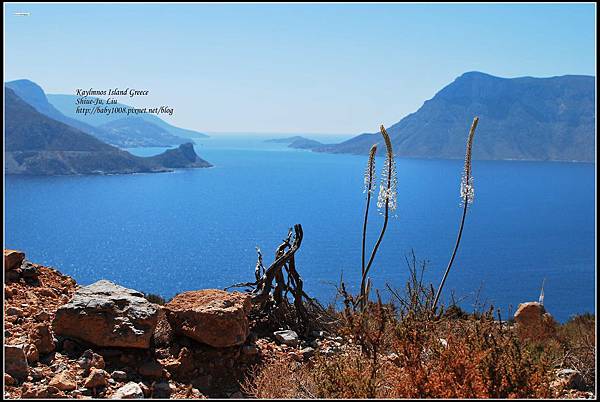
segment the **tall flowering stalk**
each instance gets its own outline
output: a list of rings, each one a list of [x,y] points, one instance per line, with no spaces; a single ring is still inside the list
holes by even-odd
[[[378,239],[371,253],[368,263],[364,267],[364,253],[363,256],[363,264],[360,294],[360,301],[363,308],[367,305],[368,299],[368,294],[367,277],[386,230],[389,218],[390,211],[394,211],[397,206],[397,182],[395,162],[392,145],[389,135],[382,124],[380,130],[385,142],[386,150],[386,157],[383,168],[377,205],[384,217],[384,222]],[[366,220],[363,229],[363,251],[366,234]]]
[[[471,174],[472,166],[471,160],[472,158],[472,148],[475,131],[478,124],[479,118],[475,117],[469,132],[466,149],[464,170],[461,182],[460,192],[463,209],[462,217],[455,246],[452,255],[445,272],[436,294],[432,308],[435,311],[438,302],[444,285],[455,258],[461,239],[465,221],[468,205],[473,203],[474,199],[474,193],[473,178]]]
[[[377,144],[373,144],[371,148],[369,153],[369,157],[364,177],[364,192],[367,194],[366,199],[366,204],[363,228],[362,241],[362,266],[361,270],[363,276],[364,275],[365,269],[366,238],[366,234],[368,221],[368,217],[371,197],[373,190],[375,178],[375,157],[377,149]]]

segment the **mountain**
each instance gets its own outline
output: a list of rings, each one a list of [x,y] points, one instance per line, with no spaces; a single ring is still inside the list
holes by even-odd
[[[79,129],[84,132],[100,139],[104,136],[104,131],[78,120],[66,116],[49,103],[46,94],[40,86],[29,80],[22,79],[5,83],[5,87],[12,89],[17,96],[33,107],[39,112],[53,119]]]
[[[52,119],[41,113],[20,98],[9,88],[5,88],[5,174],[43,175],[102,174],[170,171],[176,168],[208,167],[212,165],[195,155],[192,144],[185,144],[174,150],[170,150],[153,157],[139,157],[102,142],[96,138],[76,128]]]
[[[175,144],[181,144],[189,142],[189,139],[175,136],[166,130],[150,122],[139,117],[129,117],[110,121],[98,127],[99,129],[103,130],[106,141],[111,144],[119,144],[120,147],[128,148],[129,147],[144,147],[148,146],[157,147],[166,147]]]
[[[188,142],[190,135],[185,138],[173,133],[177,132],[185,134],[189,131],[172,126],[155,116],[148,121],[148,126],[144,127],[134,121],[130,124],[124,124],[125,119],[132,120],[142,120],[142,118],[133,116],[128,117],[118,114],[113,115],[105,122],[101,117],[93,119],[96,115],[83,117],[75,113],[75,101],[78,97],[72,97],[71,102],[67,109],[68,113],[64,113],[48,101],[54,95],[46,95],[40,86],[29,80],[22,79],[5,83],[5,87],[12,89],[20,98],[32,106],[39,112],[51,118],[76,128],[105,142],[122,148],[131,147],[171,146]],[[117,120],[123,120],[123,122],[119,123],[107,130],[106,127],[92,125],[91,122],[98,120],[105,123]],[[172,128],[166,130],[165,126]],[[159,134],[162,130],[163,134]]]
[[[402,157],[429,158],[463,158],[468,130],[474,117],[480,117],[473,148],[473,158],[496,160],[506,159],[568,161],[595,161],[595,77],[571,75],[546,78],[525,77],[508,79],[477,72],[470,72],[464,74],[438,92],[432,99],[426,101],[423,106],[387,129],[392,141],[396,155]],[[367,154],[372,144],[381,141],[380,134],[362,134],[339,144],[325,146],[314,149],[319,152]]]
[[[303,149],[312,149],[319,148],[325,146],[324,144],[318,141],[310,139],[300,136],[292,136],[294,137],[279,138],[267,140],[264,142],[273,143],[278,143],[287,144],[288,148]]]
[[[119,114],[99,114],[83,116],[80,114],[75,113],[77,96],[73,95],[57,94],[47,94],[48,101],[62,113],[69,117],[83,121],[93,126],[97,127],[112,121],[125,117]],[[153,114],[145,114],[137,115],[137,117],[149,122],[165,130],[174,136],[188,138],[207,138],[208,135],[193,130],[185,129],[171,125]],[[128,105],[119,103],[111,106],[127,108],[132,108]],[[128,116],[124,118],[137,118],[134,116]],[[95,97],[87,97],[90,99],[95,99]]]

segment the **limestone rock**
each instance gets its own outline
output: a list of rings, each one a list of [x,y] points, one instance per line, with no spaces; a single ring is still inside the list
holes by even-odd
[[[556,325],[554,320],[551,315],[547,313],[543,305],[538,302],[529,302],[525,303],[521,303],[514,315],[515,322],[517,323],[517,331],[522,338],[526,338],[536,340],[546,339],[552,336],[555,332]]]
[[[128,383],[119,388],[113,395],[111,399],[143,399],[144,395],[143,391],[137,383],[133,382],[128,382]]]
[[[24,253],[20,251],[8,249],[4,249],[4,268],[5,272],[9,271],[14,270],[20,267],[25,257]]]
[[[299,342],[298,334],[295,331],[291,330],[281,330],[283,331],[278,331],[274,332],[274,337],[275,335],[276,340],[283,344],[290,346],[297,346]]]
[[[165,306],[168,321],[175,332],[214,347],[227,347],[243,344],[248,335],[249,331],[248,314],[251,308],[251,301],[249,295],[237,292],[229,292],[218,290],[210,289],[180,293]]]
[[[147,301],[141,293],[134,290],[125,288],[105,280],[101,280],[91,285],[78,289],[71,300],[58,309],[53,324],[54,332],[58,335],[74,337],[102,347],[124,347],[149,349],[151,337],[157,322],[158,314],[158,306]]]
[[[28,365],[23,345],[4,345],[5,363],[5,372],[9,374],[16,379],[22,380],[26,378],[28,373]]]

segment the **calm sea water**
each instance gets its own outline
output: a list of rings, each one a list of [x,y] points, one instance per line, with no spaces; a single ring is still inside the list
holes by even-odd
[[[198,140],[197,152],[216,167],[163,174],[65,177],[7,177],[5,191],[5,246],[26,251],[29,260],[53,266],[85,285],[103,278],[140,290],[169,297],[180,291],[202,288],[219,288],[252,279],[256,259],[255,246],[262,248],[266,264],[271,263],[274,250],[294,223],[303,224],[305,239],[297,256],[297,266],[309,292],[326,303],[332,300],[341,275],[354,291],[359,280],[361,229],[364,204],[363,183],[365,157],[322,154],[286,149],[283,145],[263,143],[265,137],[229,136]],[[593,164],[476,161],[474,165],[476,196],[466,222],[462,243],[446,287],[469,310],[478,301],[496,305],[506,318],[519,302],[537,300],[545,277],[545,306],[562,322],[575,313],[594,312],[595,272],[595,188]],[[384,290],[386,282],[399,289],[407,278],[406,257],[413,249],[418,258],[429,260],[424,279],[438,283],[453,247],[460,215],[459,196],[461,161],[398,159],[398,217],[392,219],[372,271],[374,286]],[[371,244],[375,239],[383,219],[375,212],[371,218]],[[141,155],[157,153],[158,149],[134,150]]]

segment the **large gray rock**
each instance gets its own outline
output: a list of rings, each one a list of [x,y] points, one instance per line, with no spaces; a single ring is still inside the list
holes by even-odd
[[[5,367],[5,372],[9,374],[16,379],[23,380],[27,377],[28,373],[28,365],[23,345],[4,345]]]
[[[77,338],[101,347],[116,347],[149,348],[152,335],[158,319],[158,306],[146,300],[140,292],[117,285],[109,281],[101,280],[91,285],[83,287],[76,291],[72,299],[57,310],[53,324],[54,334]]]
[[[291,346],[297,346],[299,342],[298,334],[295,331],[291,330],[280,330],[280,331],[273,332],[276,339],[276,340],[283,344]]]

